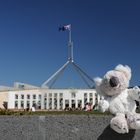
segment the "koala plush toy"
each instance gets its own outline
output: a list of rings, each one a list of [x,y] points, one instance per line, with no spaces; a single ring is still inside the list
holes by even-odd
[[[102,112],[109,111],[116,116],[110,121],[110,127],[115,131],[118,133],[123,133],[121,134],[128,133],[129,131],[129,129],[140,129],[140,114],[136,113],[136,102],[134,101],[140,101],[140,89],[136,86],[132,88],[128,88],[129,86],[129,82],[131,78],[131,71],[130,67],[119,64],[120,65],[116,66],[114,70],[109,71],[105,74],[103,78],[98,78],[100,77],[95,78],[94,80],[96,84],[96,90],[99,95],[100,95],[99,108]]]

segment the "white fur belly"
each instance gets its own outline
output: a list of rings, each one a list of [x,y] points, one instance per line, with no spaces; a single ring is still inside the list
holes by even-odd
[[[125,110],[124,104],[119,100],[121,99],[116,98],[114,100],[113,98],[110,102],[109,111],[114,114],[120,113],[124,113],[126,109]]]
[[[109,109],[111,113],[115,114],[120,113],[122,113],[127,114],[125,113],[130,112],[134,113],[136,108],[136,106],[135,101],[132,100],[128,98],[128,94],[125,93],[123,94],[113,98],[110,100],[110,104]]]

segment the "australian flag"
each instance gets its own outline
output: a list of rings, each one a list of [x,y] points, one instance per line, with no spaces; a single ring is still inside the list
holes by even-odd
[[[70,25],[66,25],[59,27],[59,31],[71,30],[69,29],[71,29],[71,25],[69,24]]]

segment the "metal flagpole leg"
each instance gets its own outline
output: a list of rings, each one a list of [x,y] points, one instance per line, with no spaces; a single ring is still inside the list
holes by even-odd
[[[42,84],[42,87],[47,87],[47,84],[56,76],[64,69],[66,68],[66,67],[69,63],[69,61],[68,61],[59,69],[57,70],[59,71],[57,71],[46,81]]]

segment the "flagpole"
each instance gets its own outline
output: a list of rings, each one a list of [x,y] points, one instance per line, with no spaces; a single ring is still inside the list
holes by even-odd
[[[63,72],[68,66],[71,63],[73,67],[74,67],[76,71],[80,76],[85,83],[89,88],[93,88],[94,82],[92,78],[87,74],[74,62],[73,57],[73,44],[72,40],[71,29],[72,29],[70,24],[65,26],[59,27],[59,31],[68,31],[68,45],[67,43],[68,47],[68,59],[66,63],[51,76],[49,77],[51,78],[47,78],[49,79],[45,81],[42,85],[42,87],[47,88],[45,87],[49,88],[53,88],[52,87],[56,81]]]
[[[69,46],[68,44],[69,48],[69,58],[68,58],[70,62],[73,62],[73,43],[71,37],[71,27],[70,25],[69,34]]]
[[[69,34],[69,43],[73,42],[71,40],[71,27],[70,25]]]

